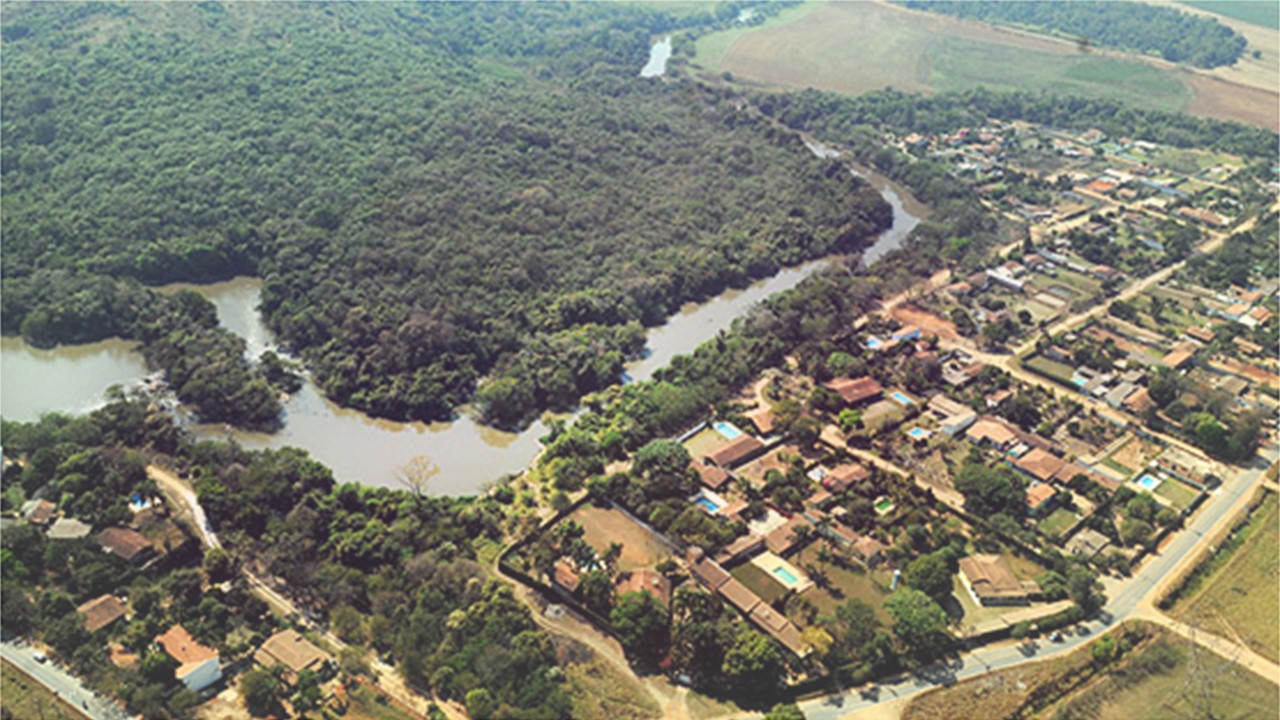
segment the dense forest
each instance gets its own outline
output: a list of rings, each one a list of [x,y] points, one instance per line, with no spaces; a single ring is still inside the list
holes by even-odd
[[[794,135],[745,112],[729,97],[686,83],[637,80],[652,34],[693,21],[606,5],[202,5],[33,6],[6,15],[4,81],[5,283],[53,268],[151,282],[212,279],[250,271],[264,277],[263,310],[272,329],[306,359],[326,393],[343,404],[395,418],[443,418],[469,399],[480,377],[493,376],[478,398],[488,420],[514,426],[544,407],[569,408],[582,393],[616,382],[625,356],[638,350],[639,326],[658,322],[682,304],[816,256],[856,248],[890,220],[889,209],[871,189],[808,156]]]
[[[1213,19],[1195,15],[1171,7],[1161,7],[1139,2],[1077,2],[1062,0],[1043,0],[1035,2],[1006,2],[998,0],[972,0],[965,2],[944,2],[936,0],[906,0],[902,3],[910,8],[987,22],[1012,25],[1077,39],[1084,45],[1095,45],[1155,55],[1171,62],[1182,62],[1204,68],[1233,65],[1246,50],[1246,40],[1231,29]]]

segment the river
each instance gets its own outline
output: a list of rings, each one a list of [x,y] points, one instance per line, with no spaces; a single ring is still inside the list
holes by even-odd
[[[535,458],[547,429],[541,422],[515,435],[481,425],[464,412],[453,422],[425,423],[384,421],[328,402],[308,378],[302,390],[286,400],[283,430],[273,434],[243,432],[225,426],[193,425],[189,427],[201,438],[234,438],[247,448],[298,446],[330,467],[340,480],[395,487],[397,470],[416,456],[427,455],[441,470],[431,483],[432,491],[453,496],[479,493],[488,482],[522,470]],[[32,349],[20,340],[5,338],[0,348],[4,384],[0,410],[6,418],[30,420],[47,411],[83,412],[102,404],[102,391],[110,384],[136,381],[148,372],[131,344],[115,341],[43,351]],[[703,303],[689,303],[663,325],[649,329],[644,357],[627,364],[625,381],[643,381],[678,355],[686,354],[730,325],[762,299],[795,286],[806,277],[831,263],[831,259],[821,259],[783,270],[744,289],[729,290]],[[176,284],[159,288],[163,293],[192,288],[215,303],[221,324],[247,340],[249,355],[256,356],[275,345],[257,310],[262,281],[246,277],[205,285]],[[926,210],[893,183],[866,168],[853,169],[879,190],[894,209],[894,223],[862,255],[868,264],[901,244]],[[823,149],[811,144],[810,149],[822,156]]]
[[[641,78],[660,77],[665,73],[666,65],[672,54],[672,36],[666,36],[651,46],[648,60],[639,73]]]

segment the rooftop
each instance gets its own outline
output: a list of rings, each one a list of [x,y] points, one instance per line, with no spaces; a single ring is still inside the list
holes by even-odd
[[[1013,462],[1015,467],[1041,481],[1048,481],[1066,464],[1063,460],[1040,448],[1034,448]]]
[[[856,379],[838,378],[825,383],[825,387],[839,394],[846,403],[851,405],[859,403],[878,396],[882,394],[883,389],[879,382],[873,378],[865,376]]]
[[[1006,559],[999,555],[974,555],[959,559],[960,571],[967,581],[976,596],[980,598],[1025,598],[1032,593],[1031,585],[1018,580]]]
[[[330,655],[313,644],[295,630],[286,629],[270,637],[254,654],[254,660],[265,667],[280,665],[293,674],[309,669],[314,671],[331,659]]]
[[[155,642],[169,655],[183,666],[203,663],[209,660],[218,658],[217,651],[197,642],[183,626],[175,625],[163,634],[155,638]]]
[[[126,615],[127,611],[125,604],[113,595],[105,594],[81,605],[77,608],[77,612],[85,616],[85,627],[91,634],[108,626]]]
[[[110,552],[127,561],[132,562],[153,549],[151,541],[135,531],[125,528],[112,527],[104,530],[98,535],[98,539],[103,549]]]
[[[729,468],[741,462],[756,453],[764,447],[763,443],[752,435],[744,435],[730,442],[707,456],[707,459],[722,468]]]

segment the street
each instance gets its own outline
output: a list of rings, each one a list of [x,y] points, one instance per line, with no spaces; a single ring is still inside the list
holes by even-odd
[[[125,720],[131,716],[114,703],[100,698],[82,684],[79,679],[59,667],[50,659],[42,663],[35,659],[36,650],[29,645],[21,644],[7,640],[0,643],[0,655],[54,693],[65,700],[78,710],[94,720]]]
[[[1230,520],[1233,511],[1241,501],[1254,491],[1266,468],[1280,459],[1280,445],[1273,445],[1263,450],[1254,466],[1238,473],[1215,492],[1185,528],[1159,553],[1149,558],[1131,579],[1107,583],[1108,603],[1098,618],[1082,623],[1089,631],[1087,635],[1071,634],[1058,643],[1037,642],[1031,655],[1026,655],[1018,644],[1005,643],[978,650],[951,661],[937,663],[914,673],[887,680],[879,684],[875,698],[863,697],[857,689],[800,703],[808,720],[835,720],[885,701],[911,696],[924,691],[1023,663],[1036,661],[1071,651],[1093,640],[1109,629],[1137,615],[1154,597],[1179,562],[1198,550],[1203,537],[1213,534],[1219,523]]]

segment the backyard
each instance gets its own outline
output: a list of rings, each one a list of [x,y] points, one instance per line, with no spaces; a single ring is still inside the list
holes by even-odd
[[[1076,513],[1064,508],[1059,508],[1043,519],[1039,524],[1039,530],[1047,537],[1056,542],[1077,522]]]
[[[771,604],[787,593],[782,584],[772,578],[762,569],[753,563],[747,562],[732,570],[731,575],[767,603]]]
[[[1199,491],[1175,479],[1167,479],[1155,489],[1155,494],[1168,501],[1172,506],[1180,511],[1189,507],[1199,495]]]
[[[604,552],[611,542],[620,542],[623,548],[617,567],[621,571],[653,567],[671,554],[667,547],[644,528],[616,509],[598,507],[587,503],[567,518],[582,525],[586,542],[599,552]]]
[[[836,607],[851,598],[858,598],[874,608],[876,617],[887,626],[892,623],[882,604],[887,597],[892,579],[891,573],[877,570],[868,570],[857,563],[819,562],[818,557],[819,547],[830,546],[824,539],[810,544],[792,559],[793,563],[808,573],[815,584],[800,595],[816,607],[819,615],[832,615]],[[811,570],[816,569],[821,572],[815,573]]]
[[[1208,630],[1230,638],[1238,637],[1257,653],[1274,661],[1280,660],[1280,632],[1274,619],[1280,614],[1280,601],[1275,590],[1280,574],[1280,555],[1275,551],[1280,540],[1276,494],[1267,492],[1266,498],[1241,534],[1238,546],[1223,559],[1213,561],[1216,565],[1197,591],[1174,606],[1172,614],[1187,622],[1199,622]]]

